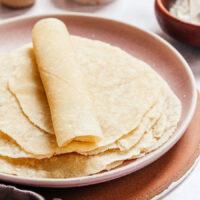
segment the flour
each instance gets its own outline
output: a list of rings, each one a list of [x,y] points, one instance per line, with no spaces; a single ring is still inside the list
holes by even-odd
[[[186,21],[187,22],[198,24],[200,24],[200,0],[176,0],[174,4],[172,5],[170,9],[170,13],[171,13],[175,16],[182,20]]]

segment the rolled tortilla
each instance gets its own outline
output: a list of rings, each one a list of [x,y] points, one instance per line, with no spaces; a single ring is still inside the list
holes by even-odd
[[[73,56],[73,49],[70,40],[70,36],[64,24],[59,20],[50,18],[48,19],[44,19],[40,21],[34,26],[32,34],[33,46],[37,64],[40,75],[47,97],[50,109],[53,126],[57,141],[58,146],[65,146],[73,140],[87,142],[98,142],[103,135],[101,128],[95,116],[91,99],[89,97],[81,72],[76,64],[75,59]]]

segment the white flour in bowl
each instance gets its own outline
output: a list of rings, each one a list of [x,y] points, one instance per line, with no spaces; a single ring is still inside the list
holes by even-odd
[[[174,4],[172,5],[170,9],[170,13],[171,13],[175,16],[180,19],[191,23],[200,24],[200,0],[176,0]]]

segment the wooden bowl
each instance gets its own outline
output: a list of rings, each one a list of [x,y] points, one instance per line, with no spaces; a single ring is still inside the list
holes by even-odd
[[[155,0],[155,12],[157,19],[157,20],[164,32],[165,32],[171,36],[172,37],[184,43],[186,43],[195,46],[200,47],[200,25],[192,24],[181,20],[177,18],[169,12],[169,9],[172,4],[175,1],[173,0]]]
[[[17,9],[24,8],[32,6],[35,2],[35,0],[0,0],[0,4],[1,3],[6,6],[8,7]]]

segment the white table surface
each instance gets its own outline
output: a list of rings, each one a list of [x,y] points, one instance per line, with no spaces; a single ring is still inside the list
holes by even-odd
[[[5,20],[14,17],[22,15],[34,15],[44,13],[54,13],[71,11],[88,13],[101,16],[117,19],[137,26],[149,31],[151,31],[159,35],[168,41],[183,55],[190,65],[195,75],[198,87],[200,89],[200,48],[197,49],[187,46],[175,41],[167,36],[160,28],[157,23],[154,13],[154,0],[117,0],[112,3],[102,6],[80,6],[71,2],[70,0],[36,0],[36,4],[32,7],[28,9],[22,10],[11,10],[0,6],[0,20]],[[177,187],[165,196],[162,200],[200,200],[200,162],[199,162],[188,178],[187,178]]]

